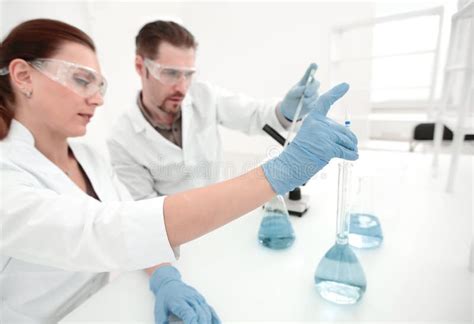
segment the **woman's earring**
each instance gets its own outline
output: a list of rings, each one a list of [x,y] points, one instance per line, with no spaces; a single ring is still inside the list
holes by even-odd
[[[29,99],[32,97],[32,92],[34,91],[30,90],[29,91],[27,90],[26,90],[23,92],[25,96]]]

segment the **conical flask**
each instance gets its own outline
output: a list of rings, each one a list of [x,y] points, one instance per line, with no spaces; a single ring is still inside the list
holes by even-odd
[[[342,161],[339,165],[337,207],[337,225],[336,242],[323,257],[316,270],[314,278],[317,290],[323,298],[332,302],[339,304],[353,304],[360,300],[365,292],[367,284],[364,272],[357,257],[349,245],[349,241],[348,237],[349,227],[348,199],[350,179],[350,174],[352,165],[346,161]]]
[[[289,218],[289,215],[283,197],[278,195],[265,204],[263,217],[260,226],[258,233],[258,241],[264,246],[271,249],[278,250],[287,248],[291,246],[295,239],[295,234]]]
[[[354,247],[361,248],[375,248],[381,245],[383,241],[383,234],[381,225],[374,206],[374,181],[373,177],[367,176],[358,176],[356,183],[356,193],[350,208],[349,240],[349,244]]]

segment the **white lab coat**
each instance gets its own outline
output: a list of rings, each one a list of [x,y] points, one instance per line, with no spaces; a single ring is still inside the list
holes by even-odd
[[[108,145],[112,163],[119,177],[136,200],[175,193],[210,184],[218,181],[222,172],[227,166],[222,163],[222,145],[218,125],[241,131],[248,134],[263,133],[262,128],[267,123],[280,132],[284,129],[276,116],[275,109],[277,102],[261,101],[241,95],[237,95],[223,89],[201,82],[194,82],[182,103],[182,148],[178,147],[158,133],[146,120],[136,104],[131,107],[119,118],[112,128],[108,140]]]
[[[137,202],[133,202],[127,190],[118,180],[111,167],[91,147],[78,143],[69,143],[72,151],[87,174],[100,201],[94,199],[83,192],[56,166],[35,148],[33,135],[21,124],[13,119],[9,135],[0,142],[0,168],[1,190],[0,222],[2,233],[0,240],[0,299],[1,323],[55,323],[107,282],[108,271],[142,269],[164,262],[173,262],[175,258],[167,237],[163,216],[163,197]]]

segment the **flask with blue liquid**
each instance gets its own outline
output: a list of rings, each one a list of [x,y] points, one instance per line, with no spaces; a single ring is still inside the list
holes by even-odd
[[[349,244],[349,215],[347,205],[351,164],[346,161],[342,161],[339,166],[338,192],[337,207],[337,223],[336,242],[323,257],[318,266],[314,278],[317,290],[323,298],[332,302],[339,304],[353,304],[360,300],[365,292],[367,284],[363,269],[358,259]]]
[[[276,250],[284,249],[289,247],[295,242],[295,235],[283,197],[278,195],[264,205],[264,213],[258,233],[258,241],[265,247]]]
[[[375,248],[381,245],[383,241],[383,234],[381,224],[374,207],[374,181],[373,177],[367,176],[361,176],[357,178],[355,196],[350,208],[349,241],[350,245],[357,248]]]
[[[338,180],[336,238],[335,243],[326,253],[317,266],[314,278],[316,287],[320,295],[327,300],[339,304],[353,304],[360,300],[366,291],[367,284],[365,275],[362,267],[356,255],[353,251],[349,244],[349,224],[350,216],[348,207],[349,203],[350,184],[351,180],[352,163],[342,160],[338,166]],[[349,127],[350,123],[346,117],[346,127]]]

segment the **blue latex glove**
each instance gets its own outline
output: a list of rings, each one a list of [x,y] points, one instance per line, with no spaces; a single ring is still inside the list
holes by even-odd
[[[155,305],[154,312],[156,324],[167,324],[169,315],[173,314],[180,319],[186,324],[209,324],[207,323],[216,324],[222,323],[212,307],[208,305],[203,296],[195,289],[189,286],[182,281],[179,271],[171,265],[163,265],[154,271],[150,279],[150,288],[155,295]]]
[[[316,80],[312,79],[306,87],[306,83],[312,69],[317,69],[318,66],[314,63],[311,63],[307,69],[302,79],[294,86],[290,90],[286,95],[279,107],[282,113],[288,120],[292,121],[294,117],[298,103],[304,94],[303,103],[299,118],[300,119],[304,118],[314,106],[318,98],[318,91],[320,83]]]
[[[326,117],[328,111],[332,104],[346,93],[349,88],[348,84],[342,83],[320,96],[315,106],[304,120],[300,129],[295,138],[285,149],[280,155],[262,165],[266,177],[277,194],[284,194],[303,184],[326,165],[332,158],[336,157],[348,160],[355,160],[358,158],[357,139],[351,130],[337,123]]]

